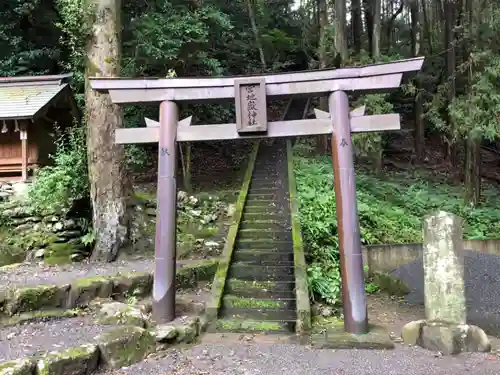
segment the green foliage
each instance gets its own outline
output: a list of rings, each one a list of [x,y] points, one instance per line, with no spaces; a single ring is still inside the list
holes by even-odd
[[[55,137],[56,150],[55,154],[51,156],[53,160],[53,165],[42,168],[37,172],[34,182],[30,187],[28,196],[35,209],[42,212],[51,212],[64,213],[72,208],[74,201],[88,197],[89,191],[87,161],[87,154],[85,132],[85,128],[79,124],[65,130],[56,129],[56,139]]]
[[[500,237],[500,213],[496,208],[500,203],[495,189],[487,189],[484,195],[485,203],[476,209],[463,204],[463,187],[430,180],[427,176],[415,177],[402,173],[389,173],[382,177],[378,177],[362,172],[357,174],[357,198],[361,238],[362,244],[407,243],[422,242],[421,235],[423,217],[434,210],[444,210],[458,215],[464,219],[465,223],[464,233],[467,238],[473,239],[496,238]],[[300,206],[300,218],[309,266],[308,272],[310,288],[313,294],[329,303],[337,303],[340,280],[338,273],[338,243],[335,194],[333,184],[333,172],[330,157],[307,157],[309,150],[304,144],[298,144],[294,150],[296,156],[294,165]]]

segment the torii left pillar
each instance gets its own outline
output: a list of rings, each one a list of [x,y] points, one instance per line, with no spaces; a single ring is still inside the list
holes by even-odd
[[[175,283],[176,269],[176,208],[177,202],[176,179],[176,138],[179,115],[177,104],[171,101],[163,101],[160,106],[160,120],[158,153],[157,212],[155,243],[155,264],[153,288],[153,319],[158,323],[166,323],[175,319],[175,297],[176,287]]]

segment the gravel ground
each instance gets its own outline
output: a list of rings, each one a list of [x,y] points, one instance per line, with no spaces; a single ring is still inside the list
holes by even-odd
[[[467,250],[465,256],[465,277],[467,308],[467,315],[469,323],[477,325],[484,329],[488,334],[495,336],[500,336],[500,257],[493,255]],[[393,272],[397,276],[409,286],[411,293],[406,296],[406,302],[416,305],[424,303],[424,276],[422,259],[420,259],[400,267]]]
[[[173,349],[165,353],[163,358],[149,359],[128,368],[112,371],[103,372],[99,375],[125,375],[130,374],[153,375],[227,375],[231,374],[252,375],[281,375],[285,374],[298,375],[442,375],[473,373],[477,375],[497,375],[500,371],[500,363],[495,355],[475,354],[462,355],[455,357],[436,357],[433,353],[417,348],[408,348],[400,347],[392,351],[324,350],[315,350],[302,346],[287,344],[234,344],[206,344],[183,350]]]
[[[82,263],[60,266],[51,266],[27,263],[17,267],[0,271],[0,290],[13,286],[26,285],[49,284],[69,284],[76,278],[82,278],[92,276],[114,275],[118,273],[135,272],[150,272],[154,270],[154,259],[139,259],[135,260],[121,260],[111,263],[104,264]],[[195,260],[177,261],[178,268],[184,264],[198,262]]]
[[[94,338],[101,333],[102,333],[115,327],[100,325],[93,323],[88,319],[79,317],[55,321],[30,323],[9,327],[0,328],[0,362],[6,360],[14,359],[54,350],[58,350],[77,346],[82,344],[94,342]]]

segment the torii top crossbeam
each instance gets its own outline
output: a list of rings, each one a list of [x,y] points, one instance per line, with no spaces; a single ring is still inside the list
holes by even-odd
[[[397,89],[401,84],[403,77],[419,71],[424,61],[423,57],[413,58],[389,63],[369,65],[358,67],[300,72],[237,77],[189,78],[139,78],[135,79],[121,78],[90,78],[91,86],[96,91],[108,91],[114,103],[148,103],[165,101],[190,102],[231,99],[236,97],[235,83],[239,80],[246,79],[255,82],[264,81],[266,96],[284,96],[305,95],[318,96],[327,95],[334,91],[362,91],[366,93],[386,92]]]

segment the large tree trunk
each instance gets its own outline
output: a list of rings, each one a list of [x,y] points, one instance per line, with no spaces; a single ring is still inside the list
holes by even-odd
[[[373,0],[373,14],[372,12],[373,20],[373,36],[371,42],[372,42],[372,46],[371,50],[373,59],[377,62],[380,58],[381,53],[380,51],[381,29],[381,0]]]
[[[415,129],[414,145],[416,156],[416,163],[419,164],[423,161],[425,145],[425,124],[423,118],[423,113],[422,102],[420,93],[417,93],[414,103]],[[418,0],[411,0],[410,4],[411,20],[411,44],[412,56],[416,57],[419,55],[421,42],[420,18]],[[417,88],[421,87],[418,77],[415,81]]]
[[[456,19],[456,6],[454,0],[444,0],[444,5],[443,14],[445,26],[444,39],[444,44],[446,52],[446,70],[449,87],[448,92],[448,105],[452,102],[456,94],[455,76],[456,64],[456,57],[455,34],[454,30]],[[457,151],[455,143],[453,139],[454,125],[449,115],[448,108],[446,108],[446,121],[450,130],[448,142],[448,148],[446,158],[451,165],[457,165]]]
[[[318,0],[318,8],[319,30],[319,49],[318,53],[319,57],[319,68],[324,69],[328,67],[328,61],[326,41],[326,31],[328,24],[328,15],[327,0]],[[328,150],[328,135],[319,135],[317,138],[317,153],[320,154],[326,153]],[[328,97],[320,97],[320,109],[328,112]]]
[[[431,32],[430,23],[427,10],[427,5],[426,0],[421,0],[422,2],[423,25],[423,27],[425,34],[425,39],[427,40],[428,44],[428,52],[431,56],[433,53],[433,35]]]
[[[351,22],[352,26],[353,44],[355,55],[359,55],[361,51],[362,45],[361,39],[362,35],[362,23],[361,4],[361,0],[351,0],[351,17],[352,21]]]
[[[372,0],[372,9],[372,36],[371,43],[372,41],[371,50],[372,57],[376,63],[380,60],[381,53],[380,49],[381,39],[381,0]],[[382,171],[383,165],[383,147],[381,142],[376,149],[371,152],[371,157],[373,165],[374,171],[378,174]]]
[[[251,24],[252,30],[254,35],[257,48],[259,52],[259,55],[262,67],[264,71],[267,70],[267,67],[265,55],[259,31],[257,25],[254,9],[254,5],[252,0],[247,0],[247,8]]]
[[[92,256],[92,260],[107,261],[115,260],[120,248],[127,242],[129,230],[129,216],[127,210],[127,195],[130,191],[124,168],[124,153],[123,146],[114,144],[114,137],[115,129],[122,126],[123,118],[123,111],[120,106],[112,104],[109,94],[92,90],[88,81],[88,77],[115,77],[119,75],[121,50],[120,36],[121,30],[120,18],[121,0],[90,0],[95,6],[95,16],[93,32],[88,42],[87,51],[85,96],[86,106],[87,138],[90,190],[93,212],[93,226],[96,237],[96,241]]]
[[[368,47],[370,55],[371,56],[373,56],[372,46],[373,46],[372,38],[373,38],[373,8],[371,0],[362,0],[366,28],[368,39]]]
[[[346,0],[336,0],[335,3],[335,49],[338,56],[340,53],[340,65],[343,66],[345,65],[348,58],[347,38],[346,31],[346,26],[347,22],[346,17]]]
[[[479,203],[481,194],[481,162],[480,158],[481,154],[481,137],[474,137],[470,133],[466,143],[465,179],[465,202],[475,206]],[[470,29],[473,24],[474,16],[473,0],[465,0],[465,11],[468,23]],[[465,42],[463,43],[464,57],[464,62],[466,62],[469,57],[469,53],[472,48]],[[473,68],[471,65],[468,70],[468,82],[469,90],[473,82]],[[479,30],[475,32],[479,34]],[[477,39],[479,39],[479,35],[477,35]]]

